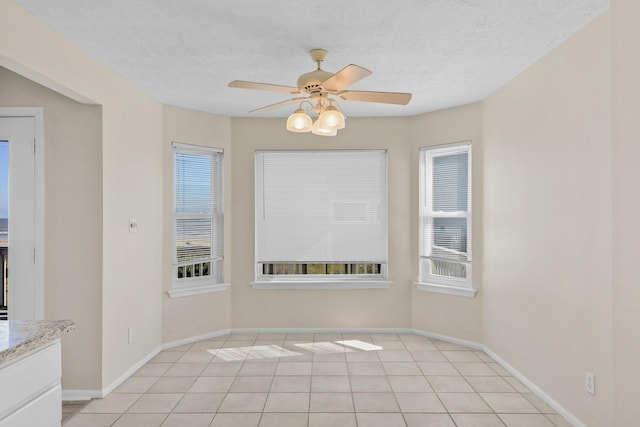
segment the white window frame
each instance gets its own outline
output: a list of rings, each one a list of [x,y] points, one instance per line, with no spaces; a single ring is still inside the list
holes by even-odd
[[[418,224],[426,216],[434,218],[438,217],[467,218],[467,261],[465,262],[467,275],[466,279],[461,279],[431,274],[425,267],[424,259],[429,259],[421,254],[424,235],[419,225],[419,243],[418,258],[419,271],[418,280],[415,284],[418,290],[470,297],[474,297],[477,291],[473,289],[472,274],[472,179],[472,146],[470,141],[467,141],[444,145],[423,147],[420,150],[419,181],[419,201]],[[468,153],[468,180],[467,211],[451,212],[436,212],[430,211],[426,199],[426,191],[432,184],[432,176],[428,172],[432,166],[427,164],[427,155],[434,157],[444,156],[460,152],[460,148],[466,148]]]
[[[388,158],[386,150],[268,150],[264,151],[258,150],[255,154],[255,191],[254,198],[256,205],[255,247],[256,251],[255,264],[255,281],[249,283],[253,289],[370,289],[391,288],[391,282],[387,280],[388,274]],[[257,223],[259,206],[263,197],[261,176],[258,170],[258,153],[279,152],[289,153],[308,152],[364,152],[379,151],[385,153],[385,232],[385,261],[380,264],[379,274],[297,274],[265,275],[262,271],[262,263],[258,262],[257,248],[258,236],[258,227]],[[352,262],[350,264],[376,264],[370,261]],[[330,261],[319,261],[315,264],[321,263],[331,264]],[[294,264],[305,264],[298,262],[290,262]],[[281,263],[287,263],[284,259]],[[306,264],[314,264],[310,262]]]
[[[216,188],[220,198],[220,214],[222,218],[219,225],[220,238],[224,241],[224,153],[222,149],[211,147],[188,144],[177,142],[172,142],[172,241],[172,266],[171,270],[172,278],[172,285],[168,293],[171,298],[188,296],[225,290],[229,288],[229,283],[222,283],[222,257],[204,259],[200,262],[209,262],[213,273],[208,276],[178,278],[178,267],[194,263],[177,263],[177,220],[180,215],[176,211],[175,196],[176,153],[186,153],[204,156],[211,156],[215,153],[219,163],[217,176],[211,175],[211,186]],[[210,216],[214,227],[213,212]]]

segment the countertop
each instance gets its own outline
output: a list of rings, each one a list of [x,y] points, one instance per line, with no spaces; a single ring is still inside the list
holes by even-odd
[[[73,330],[75,326],[74,321],[70,320],[51,321],[39,320],[29,321],[12,320],[8,321],[0,321],[0,365],[10,362],[46,344],[59,338],[63,335]]]

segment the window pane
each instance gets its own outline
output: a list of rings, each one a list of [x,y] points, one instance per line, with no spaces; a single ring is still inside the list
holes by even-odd
[[[9,170],[9,143],[6,141],[0,141],[0,248],[2,246],[4,255],[0,259],[0,297],[1,305],[7,305],[6,297],[7,281],[5,281],[5,272],[7,272],[8,248],[9,241],[8,228],[8,208],[9,178],[8,174]]]
[[[453,278],[463,279],[467,279],[467,269],[465,264],[453,262],[442,260],[430,260],[431,266],[431,274],[436,275]]]
[[[175,156],[175,210],[179,213],[210,213],[212,209],[212,203],[211,199],[212,191],[211,187],[212,157],[209,155],[201,155],[177,152]]]
[[[467,251],[467,222],[466,218],[433,218],[433,245],[431,251],[432,256],[441,258],[458,259],[466,259]]]
[[[468,152],[448,155],[433,157],[433,211],[441,211],[445,212],[460,211],[467,211],[468,185]]]
[[[9,156],[9,143],[6,141],[0,141],[0,219],[8,219],[8,176],[9,166],[8,162]],[[6,231],[6,227],[4,227],[0,230]],[[4,221],[2,225],[6,225],[6,221]]]
[[[211,257],[211,219],[176,219],[176,253],[178,262],[207,258]]]
[[[374,263],[359,264],[339,263],[305,263],[301,264],[295,263],[259,263],[259,270],[264,276],[287,275],[297,275],[301,276],[308,275],[379,275],[382,271],[382,264]]]

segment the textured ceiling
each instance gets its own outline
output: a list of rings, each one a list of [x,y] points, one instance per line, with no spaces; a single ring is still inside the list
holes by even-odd
[[[296,77],[316,67],[306,52],[314,48],[326,48],[330,53],[321,67],[335,73],[350,62],[372,70],[373,75],[348,88],[356,90],[412,92],[414,97],[407,106],[388,105],[346,101],[339,103],[348,116],[409,116],[481,100],[515,76],[609,7],[609,0],[304,0],[54,0],[14,0],[19,4],[107,65],[164,103],[230,116],[247,116],[249,110],[291,98],[288,94],[227,88],[228,81],[238,79],[295,86]],[[265,117],[287,117],[295,105],[258,115]]]

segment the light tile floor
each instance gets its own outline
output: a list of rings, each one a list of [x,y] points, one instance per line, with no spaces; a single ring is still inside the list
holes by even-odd
[[[65,427],[400,427],[565,427],[569,425],[562,417],[482,351],[410,334],[232,334],[183,346],[161,352],[104,399],[93,400],[84,406],[67,405]]]

